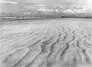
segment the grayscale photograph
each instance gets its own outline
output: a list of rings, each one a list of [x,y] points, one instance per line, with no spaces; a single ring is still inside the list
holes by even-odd
[[[0,67],[92,67],[92,0],[0,0]]]

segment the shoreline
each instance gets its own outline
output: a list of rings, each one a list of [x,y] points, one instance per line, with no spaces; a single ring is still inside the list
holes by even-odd
[[[40,23],[45,24],[50,22],[48,21],[53,21],[59,23],[56,21],[67,22],[73,22],[74,20],[74,24],[76,22],[80,22],[87,23],[85,22],[90,23],[92,22],[92,19],[89,19],[85,18],[87,19],[83,18],[43,18],[45,19],[40,18],[38,19],[29,19],[15,20],[2,20],[0,21],[0,25],[15,25],[28,24],[42,24]]]

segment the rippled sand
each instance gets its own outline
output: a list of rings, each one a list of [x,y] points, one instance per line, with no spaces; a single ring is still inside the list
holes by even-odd
[[[0,48],[0,67],[92,67],[92,26],[92,22],[87,20],[83,20],[75,19],[77,20],[69,19],[60,19],[62,20],[56,19],[58,20],[54,19],[56,20],[40,21],[26,21],[29,23],[21,24],[15,24],[17,25],[12,24],[0,25],[1,28],[0,29],[1,32],[0,33],[1,37],[0,38],[1,43]]]

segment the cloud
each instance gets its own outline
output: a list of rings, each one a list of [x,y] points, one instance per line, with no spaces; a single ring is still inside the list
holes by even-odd
[[[19,4],[17,2],[7,1],[2,1],[4,0],[0,1],[1,4],[6,3],[17,4]]]
[[[91,5],[92,7],[92,0],[0,0],[0,10],[4,10],[5,9],[5,11],[9,11],[13,12],[13,11],[17,12],[16,11],[24,9],[25,10],[24,8],[32,6],[29,4],[33,3],[36,4],[40,4],[43,5],[41,4],[54,6],[57,5],[61,5],[63,7],[68,7],[79,6],[79,7],[83,6],[85,8],[92,8]],[[4,9],[2,8],[4,7]],[[2,6],[3,4],[3,7]]]
[[[68,5],[73,5],[77,4],[82,5],[86,3],[88,1],[89,1],[89,4],[91,0],[0,0],[0,1],[4,3],[8,2],[6,3],[11,3],[15,4],[18,3],[22,4],[25,3],[23,4],[28,3],[35,3],[40,4],[53,5],[60,4],[61,5],[65,5],[63,6],[67,5],[70,6]]]
[[[67,6],[72,5],[76,5],[74,4],[78,5],[82,5],[85,4],[87,0],[44,0],[44,3],[52,5],[58,4],[65,5],[69,5]]]

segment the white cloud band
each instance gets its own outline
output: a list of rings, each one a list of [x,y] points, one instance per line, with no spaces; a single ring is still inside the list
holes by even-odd
[[[19,3],[8,1],[0,1],[0,3],[9,3],[13,4],[17,4]]]

